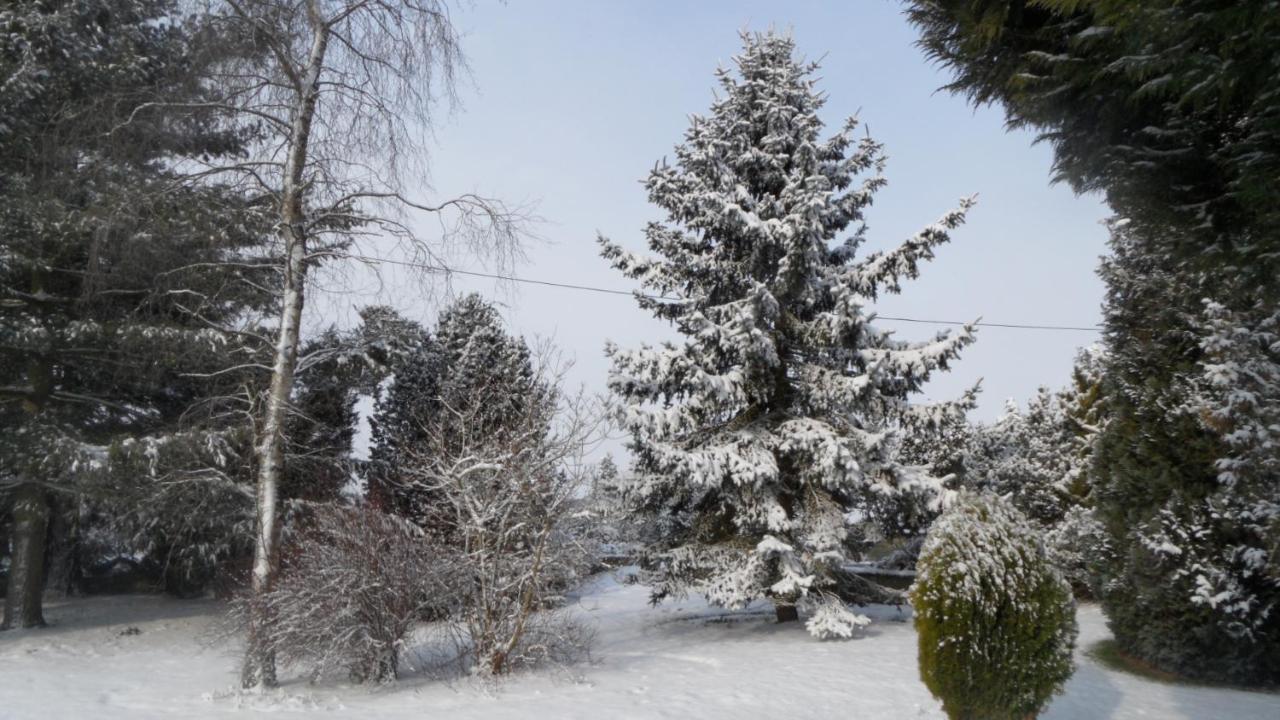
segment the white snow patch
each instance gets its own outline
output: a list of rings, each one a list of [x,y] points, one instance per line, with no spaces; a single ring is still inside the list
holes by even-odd
[[[596,625],[597,640],[592,663],[561,672],[547,670],[522,674],[492,689],[464,680],[449,683],[412,674],[391,687],[372,689],[338,683],[312,686],[294,677],[272,692],[246,693],[235,688],[238,660],[234,647],[205,648],[201,639],[216,621],[222,605],[212,600],[180,601],[150,596],[97,597],[50,604],[46,611],[49,629],[0,633],[0,716],[5,720],[58,720],[69,718],[159,720],[258,717],[269,713],[308,718],[376,718],[380,720],[561,718],[581,720],[684,717],[705,719],[862,717],[880,720],[942,718],[941,709],[917,677],[916,636],[906,613],[887,606],[859,609],[873,621],[849,641],[821,642],[810,637],[801,623],[775,624],[765,605],[729,613],[695,600],[649,608],[646,588],[599,578],[576,602],[576,611]],[[1082,649],[1110,636],[1097,606],[1081,607],[1079,668],[1043,720],[1132,719],[1136,718],[1273,720],[1280,697],[1272,694],[1162,684],[1104,669],[1086,656]],[[131,626],[140,633],[121,634]]]

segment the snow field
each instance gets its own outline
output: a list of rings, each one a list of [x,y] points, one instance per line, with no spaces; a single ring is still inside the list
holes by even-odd
[[[754,718],[942,718],[941,710],[918,679],[914,633],[906,611],[876,606],[863,611],[874,621],[853,640],[820,642],[807,635],[802,624],[777,625],[765,606],[728,614],[696,599],[650,608],[645,587],[623,584],[608,576],[597,578],[579,597],[576,610],[597,628],[591,663],[567,669],[546,668],[488,687],[466,678],[445,679],[417,671],[392,686],[372,689],[340,683],[313,685],[292,677],[276,690],[250,694],[237,690],[237,647],[205,645],[222,609],[219,602],[174,600],[155,596],[96,597],[49,605],[50,629],[0,633],[0,719],[9,720],[222,718],[280,714],[293,717],[494,719],[537,718],[616,720],[635,718],[695,718],[715,720]],[[1163,684],[1105,669],[1083,653],[1085,648],[1110,636],[1097,606],[1081,607],[1077,672],[1044,716],[1046,720],[1143,719],[1178,720],[1274,720],[1280,716],[1280,695]]]

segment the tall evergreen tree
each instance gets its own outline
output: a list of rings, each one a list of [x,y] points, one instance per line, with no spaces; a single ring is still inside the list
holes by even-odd
[[[1162,248],[1209,269],[1246,257],[1265,261],[1262,267],[1238,266],[1235,270],[1263,282],[1275,275],[1280,210],[1274,201],[1276,176],[1280,176],[1280,34],[1280,16],[1269,1],[1224,2],[1210,0],[912,0],[907,16],[922,31],[920,44],[929,56],[955,71],[948,89],[965,94],[976,103],[1001,102],[1010,126],[1035,129],[1054,147],[1056,173],[1078,191],[1101,190],[1120,216],[1151,227],[1179,227],[1183,231],[1152,237]]]
[[[64,507],[86,470],[105,461],[107,444],[123,435],[142,435],[206,421],[192,403],[236,384],[242,377],[225,369],[254,360],[241,332],[226,329],[261,310],[267,301],[253,287],[260,278],[253,267],[228,268],[225,263],[253,251],[261,237],[254,207],[215,186],[193,188],[177,181],[181,158],[223,156],[239,152],[243,137],[223,131],[202,106],[205,90],[195,77],[219,46],[209,30],[178,16],[170,0],[82,0],[75,2],[13,2],[0,13],[0,163],[0,415],[0,479],[13,513],[13,551],[4,626],[40,625],[46,533],[51,511]]]
[[[1142,226],[1121,223],[1113,230],[1113,256],[1104,263],[1103,276],[1108,285],[1106,374],[1107,424],[1098,437],[1092,468],[1094,503],[1114,551],[1102,568],[1101,599],[1117,639],[1126,650],[1172,671],[1239,682],[1271,681],[1280,676],[1280,585],[1274,538],[1267,540],[1267,525],[1274,529],[1280,517],[1280,482],[1262,454],[1234,452],[1232,439],[1266,448],[1266,436],[1250,433],[1249,417],[1276,406],[1276,386],[1266,387],[1264,364],[1276,361],[1275,350],[1234,354],[1257,344],[1236,345],[1234,333],[1223,346],[1213,324],[1205,334],[1202,299],[1216,289],[1203,277],[1194,285]],[[1231,398],[1249,397],[1250,406],[1232,408]],[[1253,366],[1242,377],[1226,369]],[[1265,325],[1255,337],[1265,349]],[[1248,335],[1249,323],[1235,328]],[[1225,387],[1218,381],[1234,377]]]
[[[1222,679],[1274,681],[1280,674],[1280,581],[1276,544],[1265,535],[1280,513],[1280,487],[1267,434],[1270,408],[1280,407],[1280,388],[1264,379],[1278,374],[1275,349],[1265,350],[1280,298],[1280,205],[1274,201],[1280,168],[1280,18],[1271,2],[1071,0],[921,0],[910,3],[909,18],[920,27],[926,53],[956,71],[951,88],[979,103],[1001,102],[1011,126],[1035,128],[1054,147],[1056,173],[1079,191],[1102,190],[1118,216],[1111,235],[1114,254],[1102,271],[1108,286],[1107,358],[1103,383],[1108,419],[1094,448],[1092,472],[1098,510],[1115,551],[1106,565],[1102,598],[1117,637],[1126,650],[1171,670]],[[1227,387],[1222,378],[1234,377],[1250,390]],[[1224,333],[1225,317],[1239,331]]]
[[[1059,522],[1069,508],[1080,501],[1070,493],[1071,482],[1076,473],[1076,449],[1060,396],[1041,386],[1024,410],[1012,399],[1003,415],[994,424],[976,429],[970,480],[972,485],[1006,497],[1026,516],[1046,526]]]
[[[913,344],[875,327],[866,306],[881,293],[897,293],[963,220],[971,199],[896,249],[855,258],[865,236],[863,213],[884,181],[881,147],[868,137],[857,139],[854,119],[825,141],[818,113],[824,101],[813,85],[816,65],[796,60],[791,39],[771,34],[744,36],[744,51],[718,75],[721,93],[708,116],[694,116],[673,165],[661,164],[647,178],[649,199],[668,214],[668,223],[650,223],[644,232],[655,257],[639,257],[602,238],[603,254],[621,271],[667,301],[637,294],[640,306],[675,325],[685,342],[627,351],[610,345],[610,388],[619,400],[618,420],[630,434],[636,472],[629,492],[640,510],[672,519],[672,533],[648,552],[655,601],[694,590],[720,606],[739,607],[761,596],[774,601],[779,620],[795,619],[800,603],[813,610],[807,627],[818,637],[850,636],[866,619],[851,613],[831,595],[835,573],[845,559],[846,514],[875,498],[924,488],[941,489],[927,470],[896,463],[892,452],[900,434],[960,412],[961,404],[912,406],[907,399],[973,339],[969,330]]]

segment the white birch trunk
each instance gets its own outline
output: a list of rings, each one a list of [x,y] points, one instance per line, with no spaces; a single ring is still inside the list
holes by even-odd
[[[292,121],[290,143],[284,170],[280,215],[280,232],[285,251],[284,286],[270,385],[263,412],[261,435],[257,449],[258,467],[256,502],[257,526],[251,588],[255,599],[250,619],[249,640],[241,682],[246,687],[274,685],[276,681],[273,655],[263,639],[266,624],[270,622],[257,598],[270,589],[277,565],[279,485],[284,463],[284,429],[288,415],[299,346],[301,318],[305,299],[307,240],[305,228],[304,191],[311,128],[318,101],[319,83],[329,39],[329,29],[319,18],[313,5],[311,19],[314,36],[306,67],[302,76]]]

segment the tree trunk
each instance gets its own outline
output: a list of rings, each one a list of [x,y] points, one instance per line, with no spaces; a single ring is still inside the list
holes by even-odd
[[[0,629],[41,627],[45,625],[42,604],[44,585],[45,550],[50,510],[46,491],[40,485],[33,483],[22,483],[13,490],[11,539],[12,554],[4,606],[4,616],[0,624]],[[28,419],[38,417],[44,410],[53,388],[53,372],[47,357],[37,356],[28,361],[27,378],[32,390],[22,404]],[[44,292],[47,271],[43,268],[34,268],[31,275],[30,286],[33,295]]]
[[[798,621],[798,612],[797,607],[793,604],[775,604],[775,608],[776,622],[780,623]]]
[[[12,555],[4,607],[4,616],[0,629],[41,627],[45,625],[42,610],[44,552],[49,512],[45,491],[38,485],[28,483],[19,486],[14,492],[12,538]]]
[[[81,590],[79,501],[75,498],[62,495],[49,497],[50,502],[47,538],[45,552],[46,557],[45,588],[54,597],[68,597],[78,594]]]
[[[305,175],[312,124],[319,97],[319,84],[329,37],[329,28],[316,17],[311,17],[314,36],[305,73],[297,90],[298,94],[290,134],[289,152],[285,162],[280,211],[280,233],[285,249],[284,288],[270,384],[263,413],[261,436],[257,450],[258,470],[256,499],[257,527],[252,575],[248,644],[241,677],[243,687],[275,686],[276,678],[274,654],[265,641],[265,629],[271,621],[262,598],[271,589],[277,564],[278,524],[278,495],[284,460],[284,434],[294,382],[307,274],[306,218],[304,209]]]

